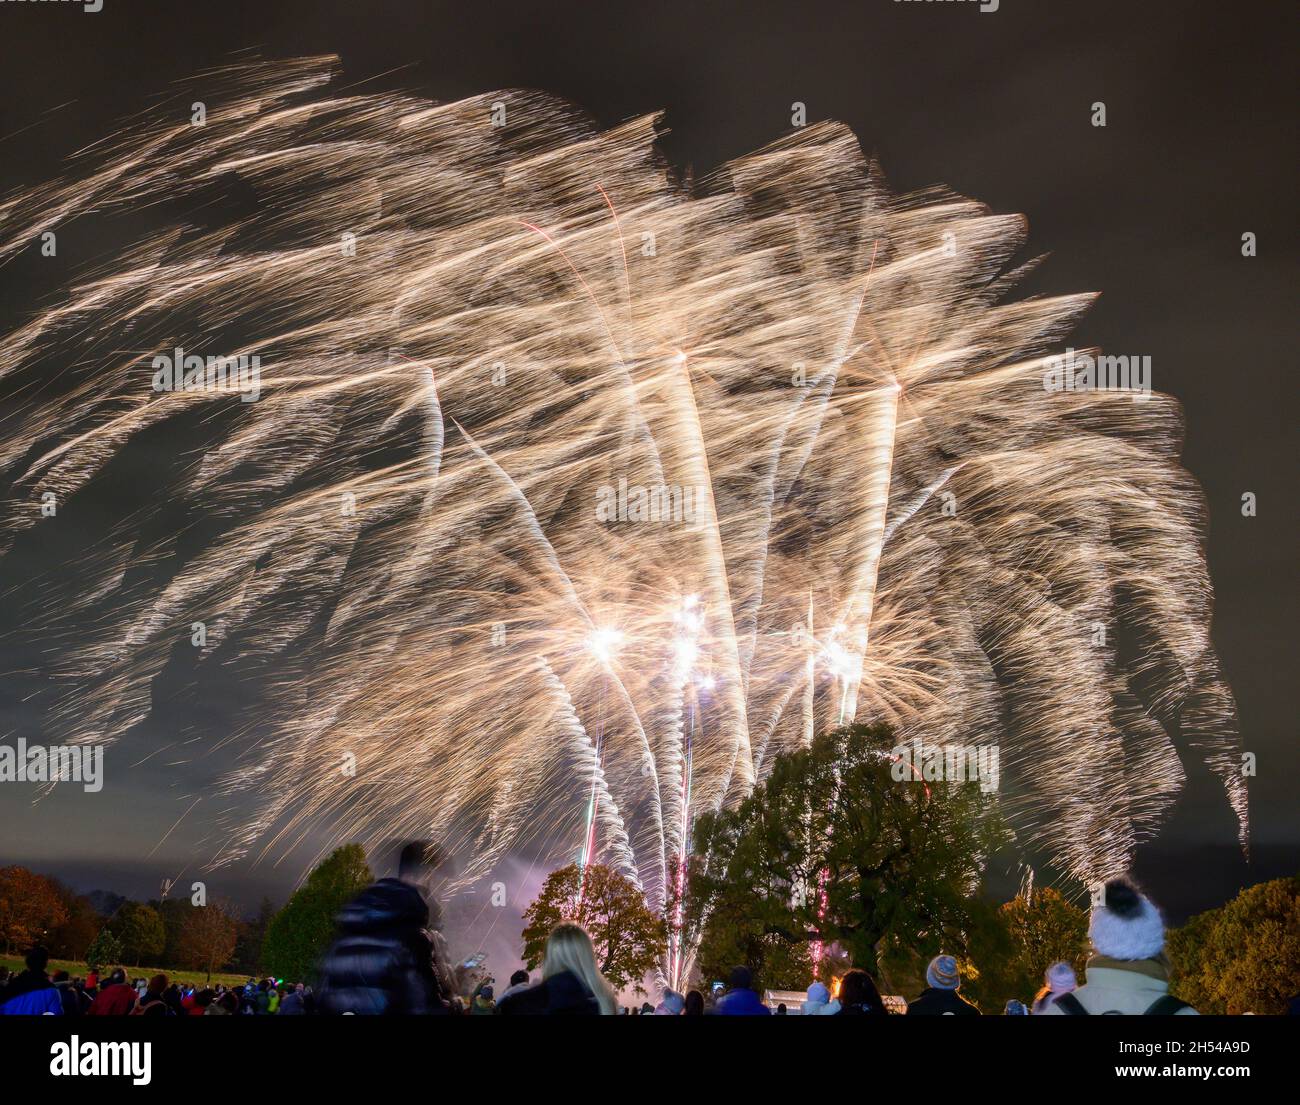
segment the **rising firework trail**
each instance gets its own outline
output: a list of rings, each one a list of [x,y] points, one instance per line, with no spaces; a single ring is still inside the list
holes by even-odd
[[[190,819],[208,818],[212,864],[281,853],[297,844],[436,833],[472,881],[513,848],[597,858],[627,872],[659,903],[697,815],[745,796],[778,755],[842,720],[888,722],[904,739],[1001,745],[1005,806],[1021,836],[1087,882],[1122,868],[1171,807],[1190,753],[1217,772],[1246,833],[1234,706],[1213,654],[1200,492],[1178,462],[1182,420],[1173,399],[1113,390],[1047,391],[1043,374],[1090,295],[1011,300],[1025,223],[941,190],[894,196],[844,126],[810,125],[686,188],[666,167],[648,116],[602,131],[565,102],[511,90],[448,104],[336,88],[331,59],[305,59],[202,74],[207,125],[191,126],[188,89],[74,159],[65,178],[0,201],[0,263],[81,219],[102,223],[105,248],[56,298],[24,305],[0,344],[0,552],[20,553],[58,533],[75,552],[4,595],[16,615],[8,644],[41,658],[30,701],[49,740],[116,741],[148,721],[163,668],[203,683],[217,672],[251,689],[231,728],[180,733],[189,759],[232,755]],[[165,441],[168,463],[136,468],[129,501],[85,511],[104,479]],[[691,642],[692,666],[717,682],[699,697],[679,664],[681,600],[691,594],[706,614]],[[212,385],[207,358],[258,358],[258,394]],[[621,635],[617,664],[588,647],[605,630]],[[76,569],[76,589],[57,588],[58,572]]]

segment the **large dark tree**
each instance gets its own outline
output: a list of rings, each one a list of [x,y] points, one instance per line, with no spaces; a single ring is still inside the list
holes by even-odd
[[[744,962],[761,972],[769,962],[783,962],[782,975],[791,974],[792,953],[837,943],[850,963],[877,972],[882,955],[896,948],[924,954],[959,946],[986,857],[1005,839],[992,797],[979,784],[895,777],[892,733],[884,726],[854,725],[820,735],[807,748],[777,757],[765,782],[735,808],[702,817],[696,822],[686,907],[687,932],[701,932],[698,961],[707,976],[723,973],[729,962]],[[800,979],[764,979],[767,984],[797,985]],[[774,959],[773,940],[782,942]]]

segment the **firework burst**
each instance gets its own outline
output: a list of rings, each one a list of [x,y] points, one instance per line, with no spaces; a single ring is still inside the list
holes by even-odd
[[[187,442],[136,506],[81,552],[73,596],[25,588],[23,640],[42,652],[41,719],[65,740],[110,742],[145,720],[164,666],[264,665],[255,707],[218,740],[241,758],[205,797],[216,864],[295,845],[310,831],[337,841],[436,832],[478,878],[509,849],[527,846],[619,866],[661,901],[696,814],[745,795],[778,753],[845,719],[888,721],[904,737],[1000,745],[1007,807],[1022,833],[1085,881],[1122,867],[1168,809],[1183,780],[1179,749],[1195,749],[1221,777],[1245,832],[1233,702],[1215,667],[1198,489],[1179,465],[1180,413],[1167,396],[1044,390],[1044,367],[1090,296],[1009,300],[1025,224],[943,191],[893,196],[844,126],[812,125],[687,189],[656,153],[654,117],[601,131],[568,105],[538,93],[504,92],[449,104],[334,89],[331,59],[240,65],[205,77],[206,126],[167,104],[76,159],[66,179],[0,203],[0,259],[85,216],[118,227],[117,243],[55,305],[35,308],[1,339],[3,548],[34,540],[47,500],[68,517],[111,463],[168,424]],[[195,356],[258,357],[261,395],[252,403],[219,388],[155,388],[155,359],[180,348]],[[149,524],[164,502],[175,527]]]

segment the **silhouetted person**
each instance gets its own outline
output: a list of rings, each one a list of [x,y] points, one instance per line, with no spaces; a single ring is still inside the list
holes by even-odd
[[[591,938],[581,925],[571,922],[561,922],[550,932],[544,952],[541,981],[514,994],[496,1007],[497,1015],[615,1015],[619,1011],[613,989],[599,971]]]
[[[884,1016],[888,1014],[875,982],[865,970],[855,968],[848,971],[841,980],[838,1000],[840,1007],[835,1016]]]
[[[683,1014],[685,1000],[683,995],[671,989],[665,988],[660,1004],[654,1008],[654,1015],[665,1015],[678,1016]]]
[[[171,1015],[171,1010],[168,1005],[166,998],[169,981],[167,974],[159,973],[152,977],[145,991],[139,998],[135,1007],[132,1011],[133,1015],[162,1016]]]
[[[26,969],[11,978],[0,993],[0,1015],[63,1015],[64,1011],[62,995],[57,987],[47,977],[48,952],[43,946],[34,946],[25,955]]]
[[[1044,984],[1035,997],[1032,1007],[1032,1014],[1041,1014],[1045,1008],[1063,994],[1073,992],[1078,986],[1076,975],[1071,965],[1064,961],[1056,961],[1048,967],[1044,973]]]
[[[1088,934],[1094,950],[1086,965],[1084,985],[1055,997],[1041,1008],[1041,1015],[1196,1015],[1196,1009],[1169,993],[1169,964],[1164,955],[1165,928],[1158,908],[1125,879],[1107,881],[1101,900],[1093,903]]]
[[[758,994],[751,988],[752,975],[748,968],[740,965],[731,971],[728,992],[717,1002],[716,1015],[736,1016],[771,1015],[771,1011],[761,1000]]]
[[[956,959],[949,955],[940,955],[932,959],[927,969],[926,976],[928,986],[917,999],[908,1004],[907,1015],[980,1015],[979,1009],[958,996],[957,991],[960,985],[960,976]]]
[[[306,1015],[305,996],[305,987],[303,983],[299,982],[282,998],[277,1014],[281,1016],[292,1015]]]
[[[420,884],[427,875],[426,845],[414,842],[402,848],[397,877],[377,881],[341,910],[336,919],[340,935],[322,961],[317,1007],[321,1013],[372,1015],[388,1014],[407,1015],[448,1014],[450,1008],[435,960],[435,939],[429,930],[430,910]]]
[[[510,977],[508,988],[502,993],[500,1001],[503,1001],[517,993],[528,988],[530,980],[528,972],[522,969],[514,971]]]
[[[838,999],[832,999],[828,987],[820,981],[814,981],[809,987],[806,993],[806,999],[800,1006],[801,1015],[807,1016],[822,1015],[837,1015],[842,1007]]]
[[[118,967],[110,975],[108,984],[102,987],[88,1011],[86,1015],[109,1016],[127,1015],[131,1013],[136,1004],[138,997],[137,991],[126,979],[125,971]]]
[[[77,990],[68,972],[63,969],[54,973],[51,977],[51,983],[59,990],[64,1016],[81,1016],[88,1007],[88,1002],[84,1003],[81,993]]]

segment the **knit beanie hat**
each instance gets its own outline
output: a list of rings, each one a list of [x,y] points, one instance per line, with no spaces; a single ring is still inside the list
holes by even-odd
[[[1044,973],[1044,981],[1050,992],[1056,994],[1071,992],[1077,988],[1077,979],[1074,971],[1070,964],[1064,961],[1059,961],[1052,964]]]
[[[1093,904],[1089,929],[1090,940],[1098,954],[1119,960],[1131,961],[1155,957],[1162,951],[1164,944],[1164,925],[1158,910],[1150,900],[1140,894],[1132,884],[1121,878],[1107,883],[1100,901]]]
[[[808,1002],[818,1004],[827,1004],[830,999],[829,989],[821,982],[816,981],[807,989],[807,998]]]
[[[932,959],[926,971],[926,979],[929,986],[936,989],[957,990],[961,984],[956,959],[949,955],[940,955]]]

